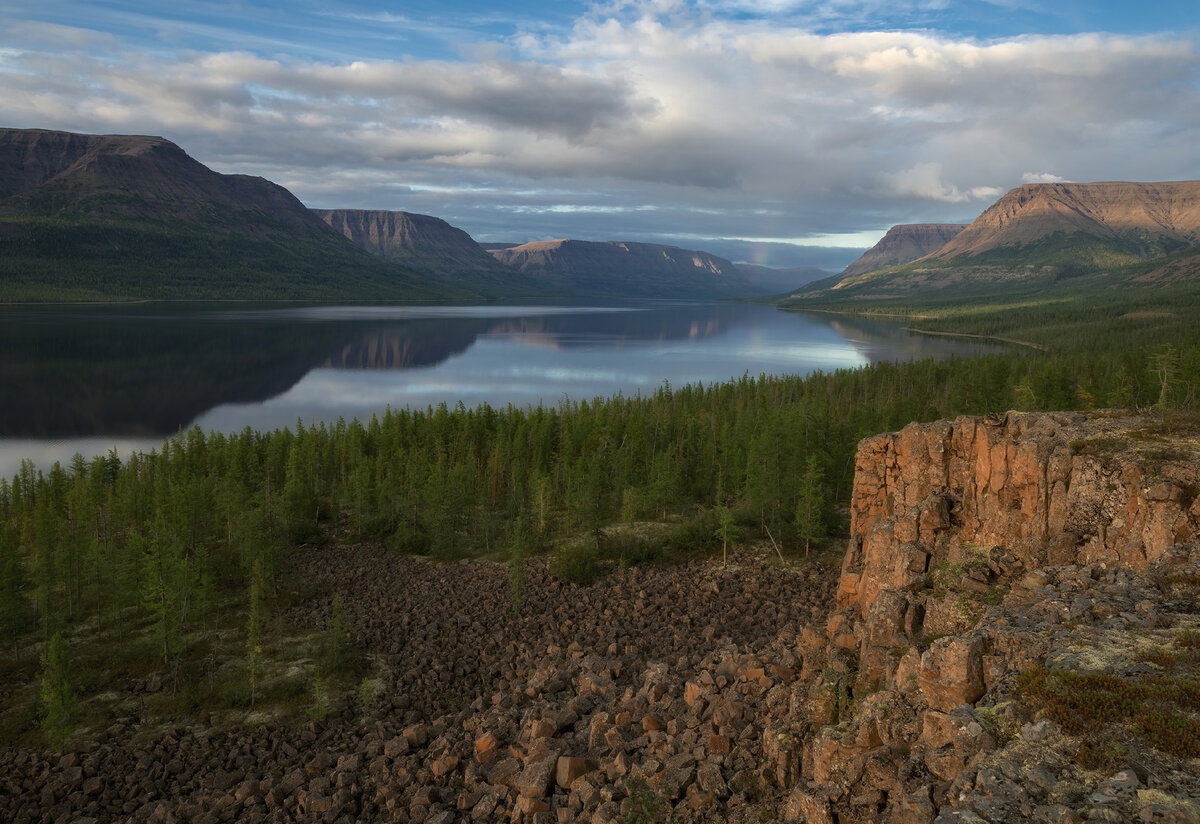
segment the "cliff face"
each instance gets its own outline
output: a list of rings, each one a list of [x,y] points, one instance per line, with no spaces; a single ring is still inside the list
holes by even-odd
[[[313,210],[316,215],[332,228],[366,250],[389,259],[438,265],[450,265],[492,270],[498,269],[495,261],[464,231],[436,217],[398,211],[337,209],[333,210]]]
[[[929,255],[930,259],[949,259],[965,254],[976,254],[1000,247],[1035,242],[1056,232],[1079,234],[1102,240],[1119,240],[1134,243],[1193,245],[1200,241],[1200,181],[1172,181],[1153,183],[1120,182],[1029,184],[1011,190],[946,245]]]
[[[908,224],[893,226],[880,241],[841,272],[840,276],[847,277],[913,261],[938,250],[965,229],[968,224]]]
[[[808,700],[800,780],[789,799],[789,811],[813,822],[846,821],[937,822],[956,820],[1043,820],[1154,820],[1161,811],[1144,796],[1100,786],[1106,774],[1088,777],[1077,728],[1071,736],[1053,722],[1033,716],[1028,693],[1018,694],[1017,673],[1030,671],[1085,673],[1151,684],[1144,644],[1167,644],[1195,630],[1200,577],[1200,443],[1193,434],[1164,439],[1146,419],[1012,414],[918,425],[862,441],[857,454],[849,544],[825,638],[807,637],[806,672],[817,673]],[[1187,759],[1155,752],[1159,774],[1136,765],[1138,787],[1158,780],[1173,809],[1200,812],[1200,782],[1171,783],[1172,770],[1187,769]],[[1031,772],[1036,767],[1072,791],[1056,795]],[[1125,764],[1121,756],[1103,766],[1112,774]]]
[[[725,297],[759,293],[731,261],[703,252],[656,244],[567,240],[554,240],[489,251],[501,263],[550,282],[572,288],[611,292],[633,296],[689,297],[698,296]]]
[[[1122,431],[1106,436],[1102,427],[1078,415],[1011,415],[1000,418],[962,418],[953,422],[910,426],[899,432],[864,440],[858,449],[851,513],[852,544],[845,560],[838,606],[854,605],[864,619],[881,589],[906,587],[938,561],[961,562],[972,546],[1000,545],[1028,568],[1052,564],[1119,564],[1141,571],[1168,547],[1195,538],[1200,511],[1194,488],[1195,478],[1178,468],[1148,478],[1148,467],[1137,462],[1118,464],[1075,450],[1086,447],[1088,438],[1121,437]],[[900,565],[896,548],[909,557]]]

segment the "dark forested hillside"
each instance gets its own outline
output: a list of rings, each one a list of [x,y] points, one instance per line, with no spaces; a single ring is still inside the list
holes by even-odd
[[[133,135],[84,135],[42,130],[1,129],[0,134],[0,301],[151,298],[386,299],[399,300],[466,299],[477,295],[464,287],[442,284],[405,266],[374,257],[331,229],[284,188],[258,177],[218,174],[187,155],[181,148],[163,138]]]

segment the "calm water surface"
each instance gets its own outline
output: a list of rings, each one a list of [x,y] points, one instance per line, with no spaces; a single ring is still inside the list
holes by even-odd
[[[11,477],[24,457],[45,468],[78,452],[88,456],[115,448],[120,454],[161,447],[163,438],[196,424],[205,430],[271,429],[303,423],[369,417],[389,408],[480,404],[528,406],[622,394],[648,394],[664,384],[708,383],[761,374],[804,374],[887,361],[972,354],[994,348],[989,344],[909,334],[898,323],[788,313],[757,304],[654,304],[620,307],[478,306],[474,307],[177,305],[14,307],[0,308],[0,475]]]

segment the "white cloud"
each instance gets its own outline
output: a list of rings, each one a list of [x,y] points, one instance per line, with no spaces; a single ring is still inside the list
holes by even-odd
[[[1004,192],[1001,188],[990,186],[975,186],[964,191],[954,184],[947,184],[942,181],[942,164],[937,162],[925,162],[901,171],[881,173],[882,191],[886,195],[920,200],[941,201],[949,203],[962,203],[970,200],[993,199]]]
[[[1163,179],[1190,177],[1200,165],[1197,44],[1186,37],[1038,36],[984,43],[921,32],[881,31],[821,35],[798,25],[708,15],[667,0],[656,7],[627,2],[587,15],[565,34],[526,33],[465,60],[324,61],[236,52],[143,54],[90,31],[22,25],[20,35],[0,34],[0,122],[76,131],[162,133],[214,168],[265,175],[317,204],[424,210],[458,222],[470,231],[496,233],[553,226],[555,236],[689,231],[715,238],[801,238],[860,235],[894,223],[970,219],[1005,189],[1028,180]],[[772,0],[743,0],[742,6],[810,11],[814,4]],[[848,14],[863,3],[831,3],[830,10]],[[629,205],[655,205],[629,223]]]
[[[1040,173],[1026,172],[1021,175],[1021,183],[1048,183],[1063,182],[1065,179],[1057,175],[1045,172]]]

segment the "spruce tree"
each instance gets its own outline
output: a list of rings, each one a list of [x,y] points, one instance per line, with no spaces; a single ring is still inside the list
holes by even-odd
[[[805,546],[805,556],[808,556],[811,542],[821,540],[826,534],[823,516],[825,490],[822,470],[815,454],[810,453],[807,458],[804,470],[800,478],[795,515],[796,530],[798,539],[803,541]]]
[[[41,726],[49,744],[53,749],[61,751],[73,728],[76,711],[76,698],[69,665],[67,645],[61,634],[56,632],[47,644],[41,663],[42,667],[40,678]]]

